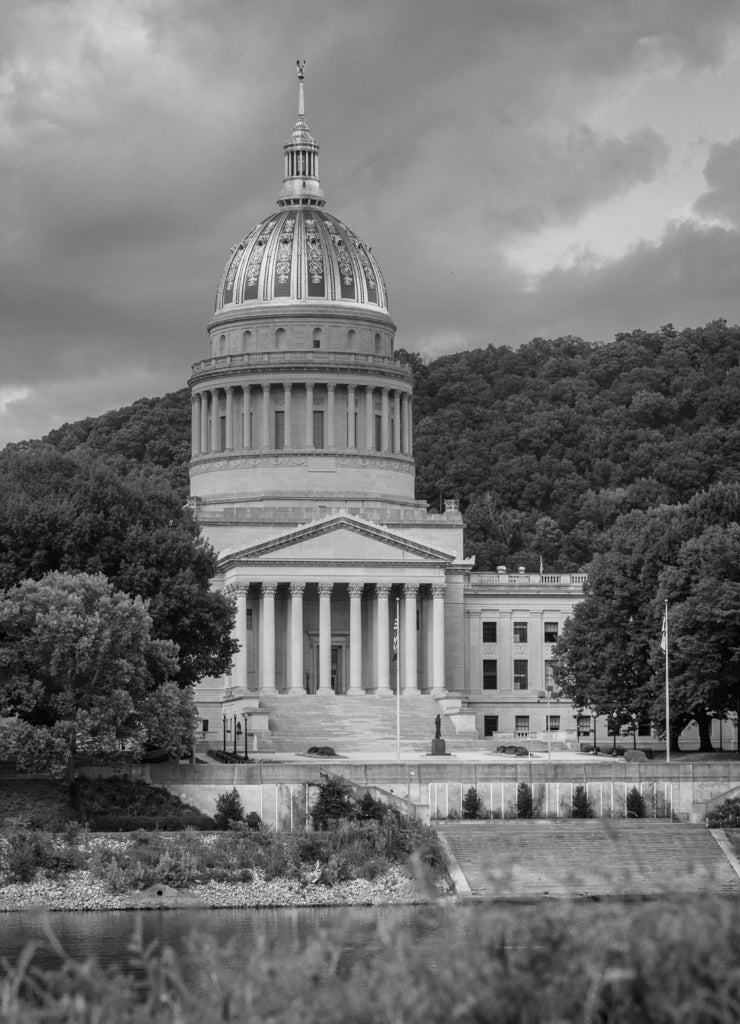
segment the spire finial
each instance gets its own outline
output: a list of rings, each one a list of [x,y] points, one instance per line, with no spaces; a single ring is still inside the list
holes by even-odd
[[[296,61],[297,67],[297,74],[299,85],[299,104],[298,111],[299,115],[304,115],[304,95],[303,86],[304,78],[305,60],[301,61],[300,59]]]

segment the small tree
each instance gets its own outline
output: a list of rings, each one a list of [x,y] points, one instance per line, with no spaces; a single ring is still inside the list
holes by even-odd
[[[590,801],[588,797],[586,788],[582,785],[578,785],[574,789],[572,801],[572,809],[571,814],[573,818],[577,818],[584,819],[593,817],[593,814]]]
[[[330,822],[342,819],[355,819],[359,813],[351,785],[346,779],[336,776],[327,776],[324,782],[320,785],[318,797],[311,811],[311,818],[314,829],[319,830],[328,828]]]
[[[466,792],[463,797],[462,804],[462,818],[470,820],[476,820],[484,817],[484,805],[475,787],[471,786]]]
[[[231,822],[238,822],[244,820],[244,809],[238,793],[236,789],[232,787],[232,790],[222,794],[217,798],[216,805],[216,813],[214,816],[216,827],[220,829],[228,829]]]
[[[646,817],[646,807],[644,799],[637,787],[633,787],[627,794],[626,803],[627,818],[642,818]]]
[[[534,807],[532,789],[531,785],[525,782],[520,782],[517,788],[517,818],[526,819],[530,819],[534,817]]]

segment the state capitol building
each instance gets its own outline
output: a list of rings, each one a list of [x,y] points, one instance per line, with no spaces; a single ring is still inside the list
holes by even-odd
[[[286,734],[280,724],[315,703],[334,716],[346,714],[348,732],[372,709],[374,719],[393,721],[393,696],[399,683],[401,703],[422,709],[431,734],[437,712],[452,753],[456,739],[496,744],[527,736],[576,742],[591,726],[552,693],[551,649],[582,590],[584,575],[528,573],[501,566],[496,573],[478,573],[465,552],[464,521],[453,499],[437,514],[415,498],[412,374],[394,355],[396,325],[390,316],[385,282],[371,248],[327,209],[319,179],[318,148],[304,115],[303,68],[299,63],[298,117],[284,149],[284,176],[276,207],[233,246],[218,287],[207,356],[193,366],[189,383],[192,397],[191,505],[204,535],[219,555],[214,587],[235,596],[238,651],[229,676],[201,681],[195,692],[205,741],[217,742],[248,713],[256,744],[270,750]]]

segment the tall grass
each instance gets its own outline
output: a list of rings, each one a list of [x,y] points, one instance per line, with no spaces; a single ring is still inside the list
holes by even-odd
[[[35,970],[31,950],[0,979],[0,1019],[8,1024],[104,1021],[108,1024],[195,1024],[243,1021],[252,1024],[333,1024],[395,1022],[406,1024],[448,1024],[454,1022],[621,1024],[726,1024],[740,1020],[740,924],[734,903],[703,900],[633,904],[543,904],[516,907],[478,905],[438,911],[429,917],[424,935],[406,925],[377,924],[360,957],[350,962],[344,954],[352,936],[319,934],[302,951],[290,956],[278,945],[258,942],[239,959],[201,937],[180,962],[170,950],[144,949],[140,935],[132,943],[128,970],[105,971],[92,962],[81,963],[65,957],[58,970]]]

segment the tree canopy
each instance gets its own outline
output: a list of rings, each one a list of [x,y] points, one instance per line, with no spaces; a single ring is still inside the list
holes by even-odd
[[[172,681],[177,671],[177,645],[152,636],[153,623],[141,598],[118,592],[103,575],[52,572],[37,580],[26,580],[0,597],[0,715],[16,719],[4,725],[3,745],[25,769],[72,773],[78,754],[102,757],[125,754],[128,759],[139,759],[147,745],[163,746],[169,753],[180,754],[191,745],[196,722],[191,689],[182,690]]]
[[[671,698],[671,737],[674,748],[680,733],[692,719],[698,724],[702,749],[711,750],[710,720],[738,710],[740,699],[740,484],[719,484],[681,504],[633,512],[619,518],[606,535],[605,551],[590,564],[586,595],[564,627],[556,650],[555,673],[558,686],[579,707],[624,719],[629,713],[664,724],[664,658],[659,648],[664,601],[669,601],[669,674]]]
[[[223,595],[210,591],[210,581],[216,570],[216,555],[203,539],[179,492],[160,468],[149,462],[138,463],[119,453],[99,454],[86,445],[65,452],[46,442],[6,447],[0,456],[0,589],[11,587],[27,578],[38,579],[50,571],[102,573],[121,591],[146,599],[155,637],[175,642],[180,653],[176,681],[185,686],[207,675],[219,675],[229,667],[234,647],[230,634],[234,609]]]

